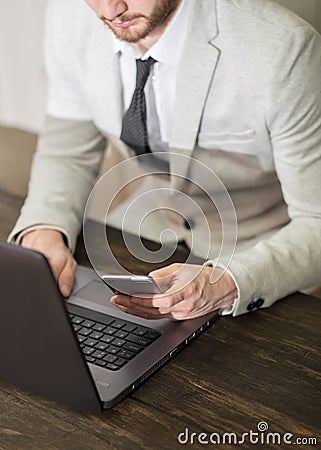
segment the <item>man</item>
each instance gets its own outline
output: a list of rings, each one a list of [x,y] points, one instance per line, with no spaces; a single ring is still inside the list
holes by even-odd
[[[210,283],[212,269],[206,265],[198,269],[198,276],[184,288],[159,298],[144,299],[121,296],[113,297],[112,302],[124,311],[150,318],[188,319],[221,308],[236,315],[270,305],[287,294],[320,284],[321,272],[321,193],[320,186],[321,164],[321,37],[310,25],[269,0],[88,0],[84,3],[78,0],[54,0],[48,3],[46,48],[49,88],[47,118],[34,161],[28,197],[10,239],[18,238],[24,246],[42,251],[48,257],[63,294],[67,296],[71,289],[76,264],[71,255],[80,226],[84,206],[97,175],[107,139],[130,156],[132,144],[126,138],[124,120],[134,94],[137,57],[146,60],[152,56],[153,89],[155,113],[151,115],[151,103],[147,101],[147,128],[150,150],[168,152],[170,169],[173,170],[172,153],[189,156],[214,170],[227,187],[235,205],[239,226],[239,244],[227,272],[220,268],[222,275],[216,283]],[[169,266],[152,274],[157,278],[172,279],[178,267]],[[186,167],[176,169],[186,175]]]

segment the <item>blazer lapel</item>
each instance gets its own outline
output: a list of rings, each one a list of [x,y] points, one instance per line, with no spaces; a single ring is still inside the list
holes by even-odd
[[[109,80],[107,80],[105,84],[105,88],[107,92],[107,96],[109,103],[109,108],[112,113],[108,118],[109,123],[110,121],[110,126],[116,136],[120,136],[121,132],[122,124],[122,118],[123,102],[121,81],[120,70],[119,66],[118,55],[114,53],[110,53],[110,58],[107,62],[108,68]]]
[[[84,76],[86,84],[88,87],[88,95],[93,99],[99,122],[96,122],[97,126],[109,135],[119,137],[121,133],[123,104],[121,78],[119,64],[119,57],[114,48],[114,39],[112,31],[98,23],[94,30],[94,33],[88,41],[88,48],[85,49],[88,60],[84,68]],[[106,105],[108,105],[109,114],[106,118],[101,112],[106,110]],[[97,78],[97,71],[105,75]]]
[[[178,70],[176,92],[176,97],[172,132],[170,144],[171,158],[171,171],[183,177],[187,174],[189,163],[189,158],[177,158],[173,153],[191,156],[196,144],[197,137],[202,117],[203,108],[219,57],[220,51],[214,46],[213,41],[217,34],[216,0],[192,0],[191,9],[186,38]],[[176,187],[184,181],[174,177],[173,181]]]

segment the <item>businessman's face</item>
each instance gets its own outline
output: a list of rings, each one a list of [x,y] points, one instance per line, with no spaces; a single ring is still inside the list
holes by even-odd
[[[158,38],[164,30],[173,13],[177,8],[181,0],[86,0],[87,3],[113,32],[117,38],[132,43],[136,43],[149,36]]]

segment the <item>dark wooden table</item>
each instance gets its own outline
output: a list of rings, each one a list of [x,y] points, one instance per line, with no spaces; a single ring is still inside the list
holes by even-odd
[[[31,450],[55,449],[59,450],[142,449],[204,448],[235,448],[235,445],[223,444],[223,433],[235,433],[239,440],[243,433],[258,432],[258,422],[266,422],[269,428],[268,432],[280,434],[282,444],[278,444],[278,435],[271,436],[267,444],[267,432],[263,435],[265,442],[258,447],[271,449],[290,448],[283,440],[283,434],[292,433],[286,437],[294,442],[296,438],[316,438],[320,449],[320,349],[321,329],[320,325],[321,299],[297,294],[279,302],[269,309],[233,318],[220,318],[211,330],[199,338],[157,373],[138,390],[120,404],[98,417],[84,414],[32,396],[4,383],[0,383],[0,450],[16,449]],[[17,216],[21,200],[0,192],[0,239],[5,239]],[[255,435],[244,437],[244,443],[238,446],[247,449],[254,448]],[[221,445],[215,445],[210,442],[210,433],[218,433],[221,437]],[[76,254],[81,263],[87,263],[80,243]],[[298,448],[317,448],[316,445],[297,445]],[[198,443],[199,438],[204,441],[208,439],[208,445]],[[186,428],[189,443],[183,444],[186,439]],[[225,436],[225,442],[235,438]],[[181,442],[177,441],[181,432]],[[219,438],[212,435],[212,440]]]

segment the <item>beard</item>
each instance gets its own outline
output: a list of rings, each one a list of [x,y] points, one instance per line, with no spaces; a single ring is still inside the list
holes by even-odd
[[[137,18],[137,23],[130,27],[122,29],[113,27],[112,23],[103,17],[100,17],[103,22],[110,28],[117,38],[130,43],[136,43],[145,38],[155,30],[165,24],[174,11],[175,11],[181,0],[159,0],[150,16],[146,16],[141,14],[132,14],[132,15],[124,13],[118,17],[120,22],[126,22]]]

